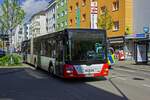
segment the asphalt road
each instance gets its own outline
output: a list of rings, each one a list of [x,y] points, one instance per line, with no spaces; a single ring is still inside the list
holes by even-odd
[[[45,72],[40,70],[36,71],[31,67],[27,68],[15,69],[0,69],[1,71],[4,70],[3,72],[8,71],[6,70],[11,70],[10,72],[6,73],[0,74],[0,100],[149,100],[150,98],[150,81],[148,78],[136,75],[130,72],[116,69],[112,70],[111,71],[108,77],[104,78],[98,78],[94,79],[90,78],[86,79],[70,80],[64,80],[56,77],[51,77]]]

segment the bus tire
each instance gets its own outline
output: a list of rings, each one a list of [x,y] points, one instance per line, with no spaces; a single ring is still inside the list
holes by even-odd
[[[52,63],[50,63],[48,69],[48,73],[51,75],[49,76],[54,76],[54,68]]]
[[[39,68],[37,62],[35,58],[34,62],[34,66],[36,70],[37,69]]]

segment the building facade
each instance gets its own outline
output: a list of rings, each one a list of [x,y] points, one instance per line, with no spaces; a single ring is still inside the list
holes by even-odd
[[[142,35],[146,37],[145,34],[146,34],[150,33],[148,30],[149,30],[150,26],[150,10],[149,12],[150,7],[149,5],[150,1],[148,0],[133,0],[129,1],[132,3],[132,9],[133,13],[132,17],[133,21],[132,25],[133,23],[133,28],[132,33],[134,34],[128,35],[126,37],[126,45],[125,47],[126,57],[131,60],[131,59],[135,59],[136,58],[135,55],[139,55],[137,54],[141,51],[142,51],[139,57],[137,58],[142,57],[146,57],[142,55],[147,53],[145,52],[148,51],[148,58],[149,58],[148,60],[150,61],[150,38],[145,38],[147,39],[143,38],[143,40],[141,37]],[[149,44],[149,47],[147,48],[146,49],[143,45],[146,45],[144,44]],[[136,54],[137,50],[141,50],[140,51]],[[144,47],[139,48],[141,47],[140,46],[142,46]],[[147,28],[146,29],[146,30],[143,29]],[[145,32],[147,31],[148,33]],[[136,43],[135,41],[136,39]],[[141,36],[138,36],[139,35]],[[140,38],[142,39],[139,39]],[[140,44],[141,43],[143,44]]]
[[[24,40],[28,40],[31,39],[32,35],[30,31],[30,23],[24,23],[23,26],[23,28]]]
[[[68,27],[75,28],[91,28],[91,0],[68,0]]]
[[[25,38],[25,35],[23,33],[23,25],[18,25],[15,29],[14,33],[12,37],[12,45],[13,49],[12,47],[13,51],[21,51],[21,42],[25,40],[24,36]]]
[[[133,26],[134,24],[133,31],[135,33],[143,33],[143,28],[146,27],[150,27],[150,9],[149,11],[150,8],[149,3],[150,5],[150,0],[133,0]]]
[[[30,20],[31,24],[30,25],[30,31],[32,35],[33,38],[43,35],[47,34],[46,25],[46,18],[45,11],[41,11],[37,13],[32,16]]]
[[[98,10],[97,5],[98,7],[97,2],[98,4],[97,0],[57,0],[56,5],[56,31],[59,31],[64,29],[65,28],[97,28],[97,8]],[[92,14],[91,12],[91,8],[92,9],[96,10],[94,12],[96,13]],[[97,4],[93,6],[92,5],[92,4]],[[96,26],[91,26],[94,25]]]
[[[56,19],[55,15],[56,9],[56,0],[51,0],[49,3],[48,7],[46,11],[46,28],[48,33],[51,33],[56,31]]]
[[[64,29],[68,27],[68,22],[67,24],[68,20],[68,13],[67,4],[67,0],[56,0],[56,31],[59,31]]]
[[[108,12],[111,16],[113,21],[113,25],[112,29],[108,30],[107,33],[107,37],[109,38],[110,44],[114,46],[118,46],[118,48],[123,47],[124,45],[124,37],[126,34],[130,34],[133,33],[133,1],[131,0],[98,0],[98,16],[102,14],[103,14],[103,13],[105,9],[105,7],[108,11]]]

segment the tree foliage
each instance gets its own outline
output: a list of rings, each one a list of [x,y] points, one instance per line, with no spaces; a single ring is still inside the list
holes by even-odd
[[[0,16],[0,20],[1,26],[0,24],[1,28],[0,29],[4,29],[2,30],[7,33],[12,30],[19,24],[23,21],[25,14],[24,10],[20,7],[19,2],[19,0],[4,0],[3,4],[1,5],[2,15]]]
[[[113,21],[111,15],[109,15],[109,12],[107,8],[105,7],[104,11],[98,18],[98,28],[108,30],[112,29],[113,23]]]
[[[25,14],[24,10],[20,7],[19,0],[3,0],[5,1],[1,4],[1,8],[2,14],[0,16],[0,29],[2,33],[3,34],[7,34],[9,35],[9,39],[10,43],[9,47],[12,48],[12,39],[13,31],[16,27],[17,25],[21,24],[24,18]],[[9,52],[12,53],[12,51]]]

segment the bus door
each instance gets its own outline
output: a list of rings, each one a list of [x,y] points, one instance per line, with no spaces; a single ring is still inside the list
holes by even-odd
[[[57,75],[61,75],[62,76],[63,75],[63,71],[64,59],[64,51],[63,40],[61,39],[62,40],[58,40],[56,44],[56,50],[55,48],[56,52],[56,65],[55,63],[56,67],[55,66],[56,73]]]

